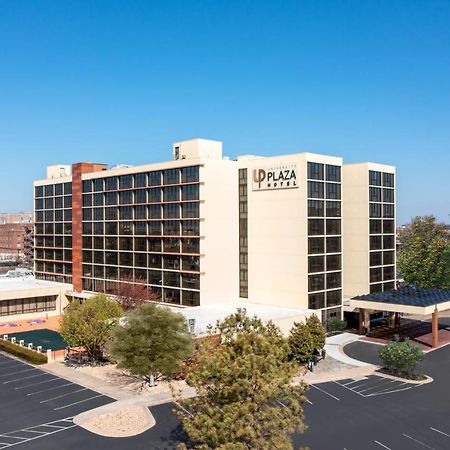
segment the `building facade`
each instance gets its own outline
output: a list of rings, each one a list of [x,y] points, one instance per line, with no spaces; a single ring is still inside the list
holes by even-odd
[[[390,225],[395,226],[395,187],[393,179],[392,168],[368,164],[348,171],[341,158],[307,153],[270,157],[242,156],[233,161],[222,157],[221,142],[196,139],[173,144],[173,161],[134,167],[120,167],[109,169],[103,164],[77,163],[69,170],[51,171],[52,176],[35,182],[35,272],[37,278],[71,284],[75,292],[114,292],[116,283],[135,281],[147,284],[167,305],[192,306],[245,302],[316,311],[324,319],[341,314],[343,298],[348,293],[366,294],[372,289],[388,289],[391,285],[390,270],[395,270],[395,254],[389,254]],[[358,263],[347,263],[346,255],[357,254],[365,238],[364,255],[359,255]],[[356,220],[357,212],[346,205],[350,202],[357,202],[367,210]],[[361,264],[366,272],[350,275],[353,265]],[[378,181],[371,172],[381,172],[381,185],[372,184]],[[381,217],[371,217],[381,211]]]

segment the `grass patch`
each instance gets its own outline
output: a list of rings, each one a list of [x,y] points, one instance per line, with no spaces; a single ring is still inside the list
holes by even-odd
[[[393,376],[407,380],[416,381],[423,381],[427,379],[426,375],[420,374],[411,374],[401,373],[394,371],[392,371],[386,368],[382,368],[375,371],[377,372]]]
[[[2,339],[0,339],[0,350],[5,351],[5,352],[25,360],[26,361],[37,365],[44,364],[48,362],[46,355],[36,352],[27,348],[22,347],[18,345]]]

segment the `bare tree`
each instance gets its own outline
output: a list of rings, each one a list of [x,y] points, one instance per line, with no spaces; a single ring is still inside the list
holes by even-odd
[[[130,275],[122,278],[119,282],[114,283],[114,287],[110,293],[122,307],[124,311],[132,309],[149,302],[161,302],[160,298],[150,287],[145,285],[143,280],[139,279],[136,279]]]

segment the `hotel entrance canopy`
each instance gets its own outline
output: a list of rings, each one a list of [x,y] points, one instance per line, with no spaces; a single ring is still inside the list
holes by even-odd
[[[361,334],[370,330],[370,311],[386,311],[392,314],[397,313],[427,316],[432,314],[432,347],[438,347],[438,312],[450,309],[450,290],[444,290],[428,288],[417,288],[410,286],[406,286],[395,290],[367,294],[358,296],[350,299],[348,305],[350,310],[354,310],[359,309],[359,328]]]

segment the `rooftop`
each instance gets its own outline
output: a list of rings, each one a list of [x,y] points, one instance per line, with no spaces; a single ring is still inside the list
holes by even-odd
[[[18,277],[12,278],[1,275],[0,278],[0,293],[5,293],[7,292],[29,290],[43,289],[47,289],[53,287],[61,287],[62,284],[54,282],[42,280],[37,280],[33,277],[27,276],[19,278]]]

